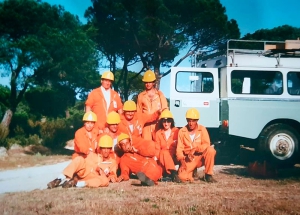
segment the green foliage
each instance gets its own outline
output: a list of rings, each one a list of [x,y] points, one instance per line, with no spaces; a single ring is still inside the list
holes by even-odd
[[[83,28],[77,17],[65,11],[63,7],[59,6],[51,6],[50,4],[39,1],[31,0],[6,0],[0,2],[0,59],[1,75],[6,76],[10,76],[10,83],[11,83],[9,108],[15,112],[27,89],[39,86],[48,87],[52,89],[60,90],[62,86],[68,93],[72,90],[69,106],[74,102],[74,95],[77,93],[84,93],[96,86],[94,80],[98,79],[99,75],[97,71],[98,67],[99,57],[98,51],[95,48],[95,43],[88,37],[93,28]],[[63,102],[62,105],[67,105]]]
[[[261,29],[256,31],[252,34],[249,33],[245,35],[242,39],[249,40],[263,40],[276,41],[295,40],[300,37],[300,28],[293,27],[288,25],[281,25],[283,26],[276,27],[272,29]]]
[[[1,118],[4,114],[6,110],[7,108],[8,110],[9,104],[9,97],[10,89],[8,87],[1,85],[0,86],[0,116]]]
[[[25,136],[18,136],[11,138],[7,138],[6,143],[6,147],[9,148],[14,144],[17,144],[21,146],[36,145],[40,145],[42,141],[38,135],[34,134],[35,135],[28,135],[30,136],[26,138]]]
[[[25,95],[25,98],[30,108],[30,112],[35,115],[40,116],[55,117],[53,118],[60,117],[64,117],[67,109],[75,104],[75,96],[74,91],[64,86],[59,86],[54,89],[52,88],[38,87],[28,91]]]
[[[138,94],[144,90],[144,84],[142,81],[142,75],[138,75],[134,72],[130,71],[129,70],[127,74],[127,78],[124,78],[125,73],[120,70],[117,70],[115,73],[115,82],[118,82],[119,84],[118,91],[120,94],[121,98],[124,102],[129,99],[127,98],[130,96],[136,97]]]
[[[47,120],[42,124],[41,125],[41,129],[40,131],[42,140],[43,140],[42,144],[47,147],[55,149],[63,147],[66,141],[71,139],[74,138],[74,129],[70,127],[70,126],[66,119],[62,119],[58,118],[58,119]]]
[[[211,51],[217,49],[224,48],[228,38],[239,38],[240,34],[236,20],[228,20],[225,14],[225,8],[221,5],[219,0],[189,0],[185,1],[179,0],[165,0],[155,1],[151,0],[139,1],[126,1],[122,0],[108,1],[94,0],[92,6],[86,11],[85,16],[88,20],[88,25],[93,26],[98,29],[98,33],[95,37],[98,50],[103,53],[110,63],[110,69],[115,72],[117,62],[123,61],[122,72],[124,73],[123,80],[128,82],[124,86],[125,91],[128,87],[130,78],[127,77],[129,64],[142,63],[139,73],[148,68],[153,67],[157,75],[158,87],[161,76],[166,75],[160,73],[160,66],[168,67],[172,64],[176,56],[178,56],[180,51],[189,46],[191,51],[186,57],[199,50],[207,50]]]

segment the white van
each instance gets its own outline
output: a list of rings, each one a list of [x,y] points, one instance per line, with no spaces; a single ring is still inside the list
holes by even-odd
[[[282,165],[294,165],[299,157],[300,125],[300,40],[283,42],[271,41],[228,40],[226,54],[209,59],[207,55],[206,60],[198,61],[198,55],[194,55],[193,67],[172,67],[171,71],[170,108],[175,118],[176,127],[181,127],[186,125],[185,113],[189,108],[194,107],[200,111],[200,123],[208,128],[212,141],[221,141],[229,137],[237,137],[241,144],[249,143],[261,156],[261,158],[271,160]]]

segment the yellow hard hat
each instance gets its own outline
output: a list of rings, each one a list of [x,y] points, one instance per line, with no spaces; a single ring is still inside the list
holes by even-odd
[[[136,103],[134,101],[130,100],[129,100],[125,102],[123,106],[123,111],[136,111],[137,110]]]
[[[111,137],[108,135],[104,135],[100,137],[99,142],[99,147],[106,148],[112,148],[113,146],[113,141],[112,137]]]
[[[156,77],[154,72],[150,70],[147,70],[144,74],[142,81],[145,82],[152,82],[156,80]]]
[[[159,119],[164,118],[170,118],[174,119],[172,113],[167,109],[165,109],[161,114],[159,118]]]
[[[120,115],[114,111],[110,112],[107,116],[107,121],[106,119],[107,124],[119,124],[120,122]]]
[[[101,79],[107,79],[113,81],[114,81],[114,76],[112,72],[111,71],[107,71],[103,73],[101,77]]]
[[[187,110],[186,114],[186,118],[189,119],[200,119],[200,114],[196,108],[189,108],[191,109]]]
[[[97,120],[97,115],[91,111],[87,112],[86,112],[83,117],[83,121],[89,121],[96,122]]]
[[[124,133],[122,133],[118,136],[117,140],[119,145],[119,142],[125,139],[130,139],[129,135]]]

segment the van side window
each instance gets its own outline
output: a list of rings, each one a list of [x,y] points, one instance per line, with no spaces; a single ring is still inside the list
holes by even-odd
[[[193,92],[198,93],[212,93],[214,89],[214,85],[213,84],[214,82],[212,73],[208,72],[195,72],[185,71],[181,71],[176,74],[176,82],[175,89],[179,92],[184,92],[189,93]]]
[[[287,83],[288,93],[291,95],[300,95],[300,72],[288,72],[287,77]]]
[[[241,70],[234,70],[231,74],[231,89],[234,94],[242,94],[271,95],[279,95],[283,93],[283,77],[281,72],[277,71],[261,71]]]

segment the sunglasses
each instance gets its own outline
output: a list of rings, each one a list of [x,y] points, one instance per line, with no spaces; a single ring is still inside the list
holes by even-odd
[[[172,122],[172,119],[170,118],[166,118],[168,119],[162,119],[162,123],[167,123],[165,122],[170,123]]]

